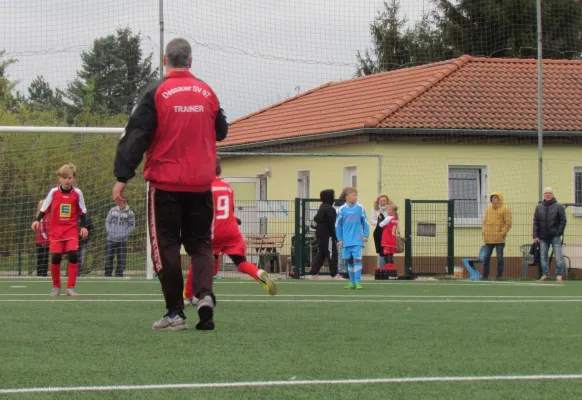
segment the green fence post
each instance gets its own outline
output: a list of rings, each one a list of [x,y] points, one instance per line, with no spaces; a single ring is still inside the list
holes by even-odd
[[[18,276],[22,276],[22,262],[23,240],[23,233],[22,224],[23,220],[22,209],[22,201],[19,202],[18,215],[18,234],[17,238],[18,258]]]
[[[301,245],[300,261],[301,259],[300,266],[300,271],[305,277],[305,264],[308,260],[305,258],[307,249],[305,241],[306,241],[306,207],[307,199],[301,199],[301,232],[300,241]]]
[[[447,207],[448,220],[447,237],[447,255],[448,263],[447,261],[448,270],[448,274],[452,276],[454,273],[454,240],[454,232],[455,228],[454,223],[454,200],[449,200]]]
[[[412,276],[412,213],[411,200],[406,198],[405,203],[405,240],[406,238],[405,247],[405,276]]]
[[[300,198],[295,198],[295,245],[294,252],[295,256],[293,261],[294,267],[295,279],[300,279],[300,275],[301,267],[300,267],[303,262],[302,251],[303,253],[301,238],[301,202]]]

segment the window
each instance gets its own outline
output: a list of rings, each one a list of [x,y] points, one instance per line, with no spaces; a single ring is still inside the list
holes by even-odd
[[[343,181],[344,187],[352,187],[357,188],[357,167],[353,166],[351,167],[344,167],[343,172]]]
[[[300,198],[309,198],[310,190],[310,171],[297,171],[297,196]]]
[[[464,225],[480,226],[485,207],[487,204],[487,172],[486,167],[474,166],[449,166],[448,183],[450,200],[455,200],[455,224]]]
[[[574,183],[573,192],[574,196],[573,200],[575,204],[582,204],[582,166],[575,166],[574,169]],[[573,207],[573,215],[578,216],[582,216],[582,207]]]

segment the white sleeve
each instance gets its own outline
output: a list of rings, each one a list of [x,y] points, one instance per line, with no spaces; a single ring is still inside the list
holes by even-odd
[[[75,190],[77,193],[79,197],[78,202],[79,207],[81,210],[83,214],[85,214],[87,213],[87,209],[86,208],[83,194],[81,190],[77,188],[75,188]]]
[[[382,228],[389,224],[390,222],[394,217],[392,216],[386,216],[384,220],[380,222],[381,223],[379,224]]]
[[[375,209],[373,209],[371,213],[370,221],[370,225],[375,226],[377,225],[378,213],[379,212]]]
[[[40,211],[46,213],[50,206],[51,205],[54,193],[59,189],[56,188],[54,188],[50,190],[41,207]]]

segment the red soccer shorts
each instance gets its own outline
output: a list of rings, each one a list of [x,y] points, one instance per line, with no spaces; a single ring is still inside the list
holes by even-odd
[[[62,254],[71,251],[78,251],[78,239],[68,239],[66,240],[59,240],[61,241],[51,240],[50,243],[50,253],[58,254]]]
[[[392,246],[383,246],[383,250],[385,255],[390,254],[395,254],[396,252],[396,248]]]
[[[246,246],[243,238],[241,237],[237,242],[227,245],[217,245],[213,243],[213,255],[225,254],[226,255],[232,255],[245,256],[246,252]]]

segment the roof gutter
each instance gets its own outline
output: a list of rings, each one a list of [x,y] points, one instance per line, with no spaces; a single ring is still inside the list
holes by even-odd
[[[499,137],[537,137],[538,132],[534,130],[495,130],[453,129],[417,128],[413,129],[409,128],[360,128],[348,130],[336,131],[279,139],[269,140],[243,144],[220,146],[218,150],[228,152],[249,149],[258,149],[264,147],[320,140],[324,139],[369,134],[398,135],[431,135],[468,136],[483,135]],[[582,131],[544,131],[544,137],[582,137]]]

